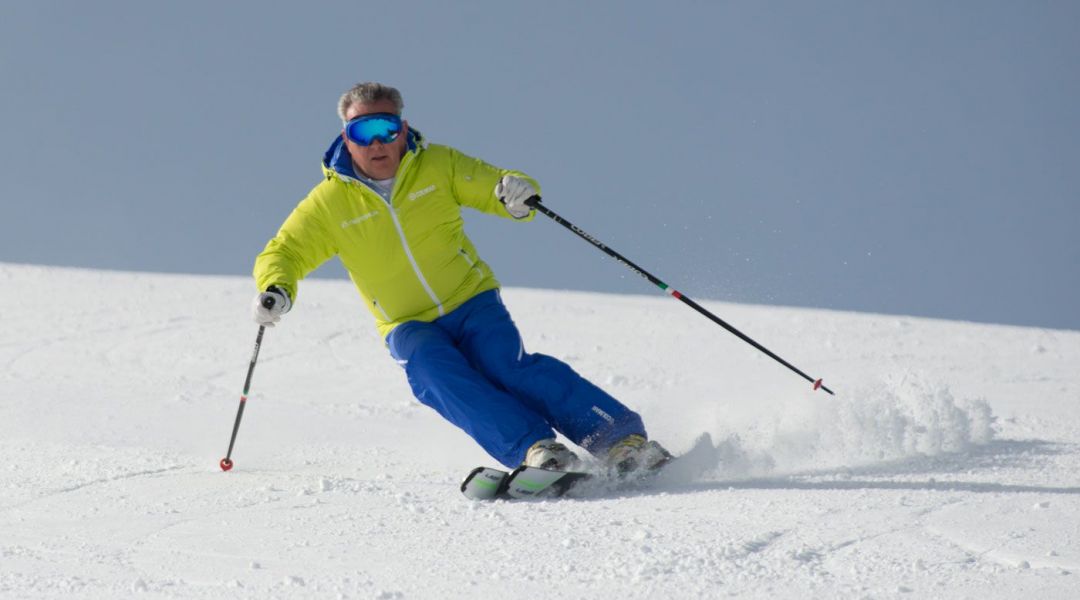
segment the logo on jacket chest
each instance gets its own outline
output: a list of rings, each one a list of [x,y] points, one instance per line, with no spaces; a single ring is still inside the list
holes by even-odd
[[[435,191],[437,186],[433,184],[426,187],[416,191],[412,192],[407,195],[408,200],[414,201],[422,197]]]

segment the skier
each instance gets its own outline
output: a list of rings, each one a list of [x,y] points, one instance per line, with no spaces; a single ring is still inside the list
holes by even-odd
[[[494,458],[510,468],[520,465],[572,471],[579,458],[555,437],[557,431],[619,472],[659,467],[672,456],[657,443],[649,440],[639,415],[553,357],[528,352],[499,294],[499,283],[464,232],[460,207],[529,222],[535,214],[525,201],[540,193],[537,182],[521,172],[497,168],[447,146],[429,143],[401,117],[404,104],[398,89],[371,81],[355,85],[339,98],[338,112],[344,126],[323,157],[324,179],[301,201],[256,259],[253,273],[259,292],[252,306],[255,322],[273,327],[297,300],[298,281],[331,257],[338,256],[373,316],[393,358],[403,367],[415,397],[471,436]]]

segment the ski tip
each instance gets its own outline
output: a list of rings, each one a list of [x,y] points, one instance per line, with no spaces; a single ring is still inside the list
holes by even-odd
[[[504,485],[510,474],[502,470],[483,467],[477,467],[471,471],[461,484],[460,491],[468,498],[474,500],[491,500],[497,498],[502,493]]]
[[[461,492],[466,492],[470,484],[474,478],[485,470],[485,467],[477,467],[470,472],[461,483],[460,488]]]

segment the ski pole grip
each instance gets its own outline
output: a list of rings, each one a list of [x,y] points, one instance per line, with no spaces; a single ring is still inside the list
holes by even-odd
[[[534,208],[541,202],[541,196],[535,194],[523,202],[528,206]]]
[[[276,303],[276,301],[274,297],[267,295],[262,300],[262,306],[268,310],[272,309]]]

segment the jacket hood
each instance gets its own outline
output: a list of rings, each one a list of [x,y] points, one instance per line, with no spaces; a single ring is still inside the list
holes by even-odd
[[[344,142],[343,135],[339,134],[332,142],[324,155],[322,163],[324,172],[328,177],[333,174],[349,179],[358,180],[363,179],[355,172],[352,160],[347,147]],[[416,152],[426,145],[421,133],[410,127],[408,131],[407,142],[407,152]]]

